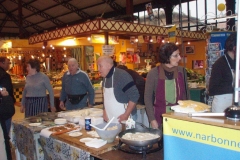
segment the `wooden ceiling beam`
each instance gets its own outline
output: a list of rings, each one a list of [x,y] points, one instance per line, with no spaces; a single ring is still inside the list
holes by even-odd
[[[64,0],[52,0],[59,4],[72,11],[73,12],[74,12],[82,18],[84,18],[85,19],[90,17],[90,15],[85,12],[84,12],[80,9],[79,9],[71,4]]]

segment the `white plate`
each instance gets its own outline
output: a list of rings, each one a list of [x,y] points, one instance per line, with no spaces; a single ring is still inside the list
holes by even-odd
[[[84,143],[92,141],[94,138],[87,138],[89,137],[80,139],[80,142]]]
[[[186,113],[199,113],[209,111],[207,109],[202,111],[196,111],[195,112],[194,107],[182,107],[179,105],[175,105],[177,106],[172,106],[171,109],[175,111],[173,112]]]
[[[82,133],[80,132],[73,132],[68,134],[70,135],[69,136],[73,137],[77,137],[82,135]]]
[[[29,126],[37,126],[41,125],[41,123],[30,123]]]
[[[59,125],[67,123],[67,120],[62,118],[57,118],[59,119],[55,119],[54,122],[54,123]]]

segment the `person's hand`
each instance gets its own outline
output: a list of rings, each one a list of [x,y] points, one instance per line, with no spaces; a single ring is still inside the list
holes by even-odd
[[[60,101],[59,107],[61,108],[59,109],[66,110],[65,105],[64,107],[64,102],[62,101]]]
[[[158,127],[158,124],[156,120],[152,120],[151,123],[152,128],[154,129],[158,129],[159,125]]]
[[[103,111],[103,117],[104,121],[108,122],[109,119],[107,115],[105,108]]]
[[[88,107],[91,108],[94,106],[90,104],[89,103]]]
[[[0,92],[2,96],[8,96],[9,94],[7,90],[6,91],[6,87],[5,89],[4,86]]]
[[[25,107],[23,106],[21,106],[20,111],[22,113],[26,112],[25,111]]]
[[[128,120],[129,115],[128,115],[124,113],[125,114],[121,114],[118,118],[117,116],[119,122],[122,123],[120,122],[124,121]]]
[[[49,108],[51,109],[51,112],[56,112],[56,108],[54,107]]]

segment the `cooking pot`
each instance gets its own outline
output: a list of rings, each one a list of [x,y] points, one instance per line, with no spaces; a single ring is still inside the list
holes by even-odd
[[[224,116],[228,119],[235,120],[240,120],[240,107],[238,107],[234,105],[232,106],[231,106],[225,109],[223,113],[190,113],[187,115],[192,116]]]
[[[143,125],[141,125],[145,128],[135,128],[126,130],[119,133],[119,137],[122,142],[126,144],[131,146],[135,146],[142,147],[154,144],[161,140],[162,136],[162,131],[158,129],[156,129],[148,128]],[[138,140],[128,140],[121,138],[127,133],[135,133],[137,132],[146,133],[150,133],[159,135],[161,137],[153,139],[141,141],[142,140],[136,141]]]

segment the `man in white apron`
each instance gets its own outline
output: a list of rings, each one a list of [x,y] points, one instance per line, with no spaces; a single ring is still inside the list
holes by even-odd
[[[234,74],[236,61],[235,56],[236,58],[236,32],[233,32],[227,39],[225,43],[225,55],[220,57],[217,61],[213,64],[211,74],[209,85],[209,95],[214,97],[212,104],[212,112],[224,112],[224,110],[228,107],[233,105],[233,101],[234,83],[234,79],[235,75]]]
[[[139,93],[136,87],[132,78],[127,72],[123,70],[118,68],[114,68],[113,61],[110,56],[102,56],[97,60],[98,70],[100,74],[104,79],[102,84],[103,88],[104,100],[104,112],[103,117],[105,121],[107,121],[113,117],[115,117],[114,122],[120,122],[128,119],[133,110],[136,110],[136,104],[139,98]]]

